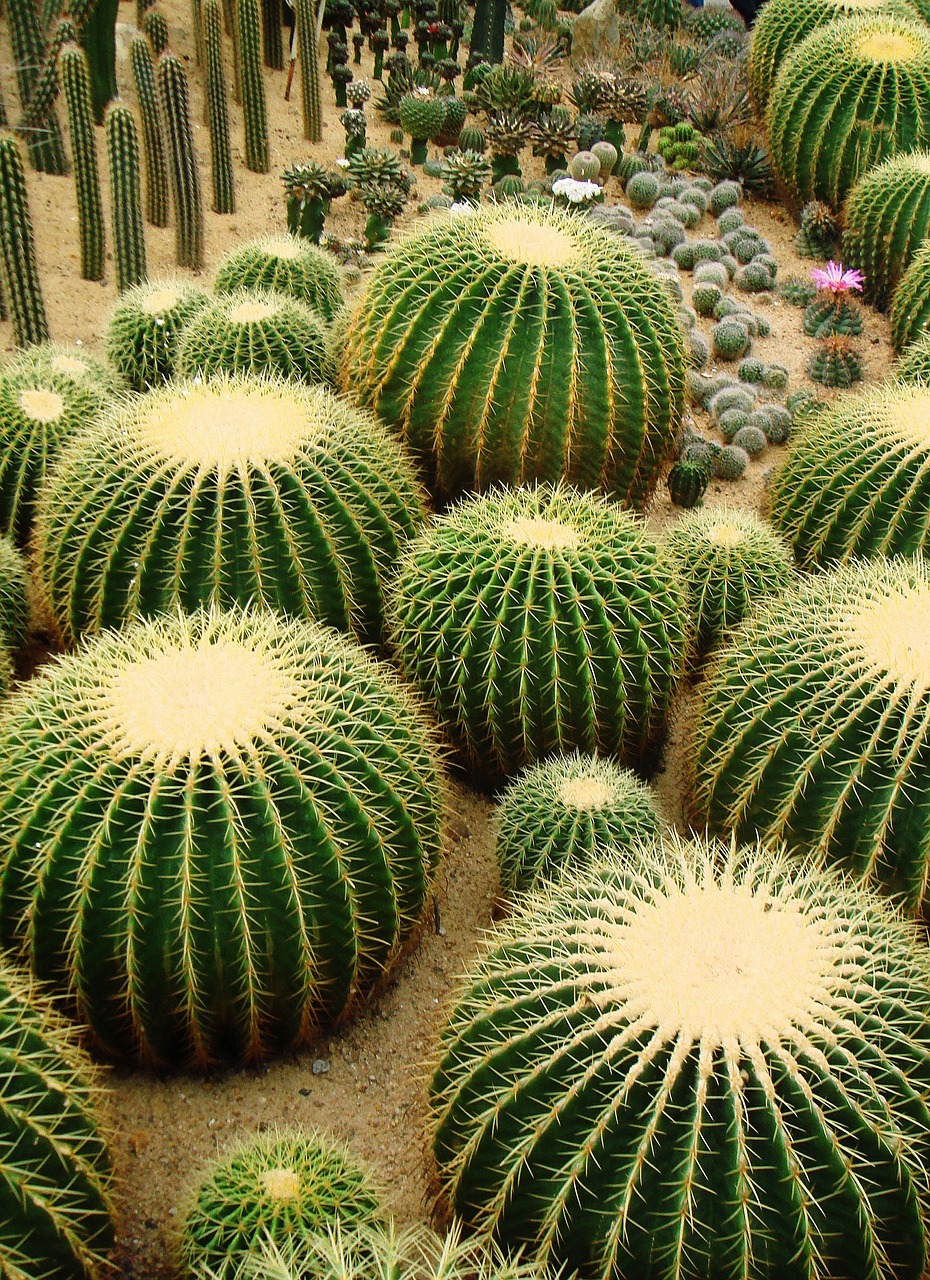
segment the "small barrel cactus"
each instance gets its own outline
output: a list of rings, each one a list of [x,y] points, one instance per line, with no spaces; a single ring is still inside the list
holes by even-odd
[[[158,279],[130,288],[122,295],[110,315],[105,336],[106,351],[111,364],[134,391],[143,392],[168,380],[175,375],[178,342],[184,327],[210,300],[209,295],[190,283],[179,279]]]
[[[565,479],[580,487],[600,486],[623,502],[640,506],[654,490],[683,411],[684,340],[671,296],[632,246],[585,220],[570,214],[509,206],[477,210],[466,219],[441,220],[399,245],[377,269],[349,327],[344,379],[350,390],[388,424],[400,431],[443,498],[501,482]]]
[[[741,359],[747,352],[751,344],[749,329],[744,320],[732,315],[717,322],[713,327],[711,335],[713,353],[720,359],[731,361]]]
[[[802,324],[804,333],[808,336],[820,339],[837,336],[849,337],[857,336],[862,332],[863,322],[861,311],[855,302],[844,293],[833,294],[828,291],[819,291],[805,307]]]
[[[320,1024],[342,1016],[379,977],[418,918],[441,847],[442,787],[429,725],[390,671],[327,627],[252,608],[167,615],[103,633],[76,653],[48,666],[8,702],[0,727],[0,819],[9,836],[0,855],[0,943],[68,997],[104,1052],[121,1059],[175,1067],[202,1067],[218,1061],[249,1061],[305,1043]]]
[[[742,1275],[762,1280],[865,1277],[880,1257],[900,1280],[919,1280],[928,1255],[921,1207],[924,1172],[930,1151],[930,1010],[924,949],[914,930],[874,894],[802,859],[754,846],[742,849],[666,838],[656,850],[594,861],[585,871],[525,900],[476,961],[451,1013],[431,1085],[435,1153],[445,1194],[467,1226],[583,1277],[677,1280]]]
[[[811,358],[808,368],[808,373],[812,380],[826,387],[847,389],[862,380],[862,365],[860,355],[847,338],[841,337],[831,337],[826,339]]]
[[[730,481],[740,479],[747,471],[749,460],[749,455],[742,447],[731,444],[726,444],[715,457],[714,466],[715,475],[721,479]]]
[[[627,200],[633,209],[640,210],[652,208],[661,195],[661,184],[658,174],[644,170],[631,176],[627,182],[625,192]]]
[[[306,238],[280,233],[241,244],[226,254],[217,266],[214,283],[217,293],[230,293],[242,289],[270,289],[295,298],[330,321],[344,303],[341,276],[332,256]]]
[[[701,501],[707,488],[713,469],[703,462],[696,459],[680,459],[671,467],[667,480],[667,485],[670,498],[674,505],[684,508],[693,508]]]
[[[882,310],[888,307],[903,274],[930,231],[930,150],[920,150],[893,157],[863,174],[850,191],[845,205],[842,244],[844,262],[864,272],[864,293],[867,299]]]
[[[890,316],[891,343],[896,353],[900,353],[926,331],[930,322],[930,240],[917,249],[911,262],[901,277],[891,303]]]
[[[20,350],[4,364],[4,372],[27,372],[38,379],[56,376],[67,378],[79,386],[88,385],[106,395],[126,390],[126,385],[115,369],[107,362],[92,355],[82,347],[48,342],[36,344]]]
[[[324,1135],[286,1130],[262,1134],[218,1162],[200,1186],[184,1220],[181,1235],[181,1262],[186,1276],[230,1280],[243,1275],[243,1266],[263,1248],[285,1253],[307,1236],[338,1227],[350,1233],[353,1227],[379,1221],[382,1216],[380,1197],[369,1175],[344,1147]]]
[[[484,778],[496,781],[549,754],[574,750],[615,754],[623,763],[643,762],[657,743],[684,658],[687,625],[677,576],[633,517],[597,495],[544,486],[536,489],[498,490],[454,505],[408,545],[392,590],[393,638],[402,669],[433,703],[441,723],[468,763]]]
[[[570,756],[557,756],[524,770],[504,791],[498,812],[495,853],[500,866],[502,888],[509,893],[528,891],[540,882],[582,869],[588,860],[607,849],[631,849],[658,836],[662,826],[651,791],[634,775],[609,760],[577,753]]]
[[[733,433],[730,443],[735,446],[743,449],[751,459],[758,457],[765,451],[768,441],[764,431],[761,426],[747,422]]]

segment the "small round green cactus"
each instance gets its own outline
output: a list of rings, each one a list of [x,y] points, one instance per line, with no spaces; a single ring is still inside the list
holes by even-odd
[[[329,332],[325,321],[306,305],[289,296],[268,290],[242,289],[213,299],[194,314],[179,336],[175,358],[175,375],[181,379],[222,373],[270,373],[311,383],[333,382],[335,374],[329,355]]]
[[[730,316],[719,321],[713,327],[711,337],[714,354],[721,360],[737,360],[746,354],[751,344],[749,329],[743,320]]]
[[[322,388],[242,375],[168,384],[121,406],[83,431],[60,461],[44,490],[36,540],[37,568],[52,616],[65,640],[124,622],[127,618],[215,602],[226,605],[256,600],[292,616],[313,617],[374,644],[381,638],[384,587],[403,543],[423,519],[423,498],[401,447],[372,419]]]
[[[167,615],[103,633],[76,653],[50,664],[8,702],[0,729],[0,818],[7,835],[0,858],[0,945],[29,963],[38,977],[65,993],[104,1051],[117,1058],[178,1067],[251,1060],[306,1043],[321,1023],[343,1016],[381,976],[419,916],[441,847],[443,789],[429,725],[391,671],[329,628],[253,608]]]
[[[747,471],[749,460],[749,454],[743,448],[732,444],[726,444],[716,456],[714,465],[715,474],[718,478],[730,481],[740,479]]]
[[[748,422],[736,430],[731,438],[730,443],[744,450],[750,458],[759,457],[764,452],[768,442],[767,436],[761,427]]]
[[[27,635],[29,623],[29,576],[24,557],[8,537],[0,536],[0,645],[13,652],[20,648]]]
[[[107,355],[113,366],[133,390],[141,392],[167,381],[174,376],[179,337],[185,325],[210,301],[209,295],[185,280],[159,279],[142,284],[123,293],[110,315],[105,336]]]
[[[927,892],[930,841],[925,762],[930,751],[930,573],[921,558],[860,561],[810,578],[758,611],[721,654],[706,684],[695,739],[694,820],[742,836],[757,832],[766,843],[783,840],[794,849],[809,849],[892,894],[908,909],[916,912]]]
[[[107,1149],[94,1115],[97,1090],[91,1063],[79,1047],[72,1030],[48,1007],[44,995],[4,961],[0,961],[0,1109],[3,1115],[0,1161],[3,1170],[0,1225],[0,1274],[19,1280],[81,1280],[108,1273],[106,1257],[114,1242]]]
[[[718,218],[727,210],[735,208],[740,202],[742,198],[742,188],[740,183],[730,180],[725,180],[718,183],[711,189],[708,199],[708,206],[712,214]],[[728,229],[718,223],[718,229],[722,232]]]
[[[813,381],[831,388],[847,389],[862,380],[862,366],[859,354],[846,337],[828,337],[812,357],[808,369],[809,375]]]
[[[586,1277],[674,1280],[738,1275],[806,1280],[868,1275],[880,1257],[900,1280],[919,1280],[927,1258],[921,1193],[930,1127],[930,1025],[925,953],[914,929],[876,896],[807,861],[764,850],[669,839],[653,850],[594,861],[583,872],[525,900],[475,963],[448,1021],[431,1087],[435,1153],[446,1197],[470,1229],[528,1250],[534,1258]]]
[[[180,1254],[186,1276],[230,1280],[242,1276],[243,1266],[263,1248],[286,1252],[307,1236],[337,1227],[350,1233],[353,1227],[381,1219],[380,1197],[369,1175],[344,1147],[324,1135],[293,1131],[273,1131],[248,1143],[218,1163],[196,1192],[196,1198],[183,1221]]]
[[[344,381],[360,401],[401,432],[441,497],[495,484],[563,478],[580,487],[600,486],[623,502],[640,506],[654,490],[682,415],[685,359],[683,334],[669,292],[632,246],[584,219],[562,212],[503,205],[474,211],[467,219],[444,219],[402,242],[376,270],[349,329]]]
[[[844,264],[864,272],[864,293],[867,299],[882,310],[888,307],[901,277],[930,231],[930,151],[922,150],[892,157],[861,176],[848,195],[844,211],[842,253]]]
[[[930,320],[930,240],[915,252],[911,262],[901,277],[891,303],[890,318],[891,342],[896,353],[900,353],[926,331]]]
[[[341,276],[332,256],[307,239],[288,234],[279,233],[242,244],[227,253],[220,262],[215,273],[214,286],[218,293],[231,293],[241,289],[270,289],[295,298],[323,316],[327,320],[331,320],[344,304]]]
[[[672,504],[684,508],[693,508],[701,501],[709,483],[711,468],[696,459],[680,459],[671,467],[667,480],[667,486]]]
[[[623,762],[643,762],[658,740],[683,661],[687,626],[676,575],[633,517],[596,495],[542,487],[498,491],[454,505],[407,546],[393,589],[393,637],[401,667],[432,702],[447,733],[475,771],[494,782],[547,755],[574,750],[614,754]]]
[[[661,185],[658,175],[648,170],[644,170],[631,176],[626,185],[625,192],[628,201],[632,208],[638,210],[649,209],[653,207],[661,194]]]
[[[698,653],[702,656],[720,641],[725,632],[739,623],[763,600],[785,589],[793,577],[793,557],[790,544],[754,513],[725,506],[688,513],[665,535],[665,546],[678,565],[695,627]]]
[[[734,279],[735,284],[741,291],[751,293],[758,293],[772,290],[774,281],[771,271],[768,266],[757,257],[739,268]]]
[[[522,892],[567,871],[573,874],[595,855],[609,848],[631,849],[658,836],[662,825],[651,792],[635,775],[607,759],[578,754],[556,757],[527,769],[505,789],[497,816],[496,856],[500,866],[502,888],[509,893]]]

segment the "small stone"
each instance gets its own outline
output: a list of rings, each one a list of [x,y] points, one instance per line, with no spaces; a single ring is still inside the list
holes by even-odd
[[[329,1060],[324,1058],[318,1058],[313,1061],[312,1066],[312,1074],[317,1075],[325,1074],[330,1071],[331,1065]]]

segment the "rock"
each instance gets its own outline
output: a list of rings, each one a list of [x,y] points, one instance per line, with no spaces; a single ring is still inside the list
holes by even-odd
[[[577,66],[587,61],[616,58],[620,45],[620,23],[616,0],[594,0],[577,16],[573,24],[572,47],[572,64]]]

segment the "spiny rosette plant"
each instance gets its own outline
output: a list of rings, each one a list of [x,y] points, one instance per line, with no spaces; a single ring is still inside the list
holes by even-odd
[[[134,391],[143,392],[174,377],[179,337],[184,327],[210,300],[209,294],[181,279],[156,279],[126,290],[120,297],[109,317],[105,337],[106,350],[109,361]]]
[[[891,343],[896,353],[900,353],[925,332],[930,324],[930,240],[919,248],[901,278],[892,299],[890,314]]]
[[[725,632],[743,620],[756,604],[788,587],[793,575],[793,556],[790,544],[764,521],[751,512],[724,506],[688,513],[670,529],[665,538],[665,546],[679,568],[695,629],[698,654],[703,655],[721,639]]]
[[[826,1280],[869,1276],[919,1280],[924,1266],[930,1027],[926,953],[914,930],[875,895],[807,861],[778,852],[669,839],[630,858],[606,858],[523,903],[472,968],[451,1014],[431,1086],[435,1152],[447,1196],[467,1225],[513,1245],[525,1242],[534,1257],[601,1280],[640,1280]]]
[[[53,618],[65,642],[132,618],[214,602],[225,605],[256,600],[292,616],[316,618],[371,644],[381,640],[384,589],[404,542],[424,520],[424,498],[403,450],[375,420],[325,390],[277,379],[241,375],[172,383],[127,402],[83,431],[60,461],[44,490],[36,540],[36,567]]]
[[[907,910],[917,911],[927,893],[930,841],[927,795],[928,724],[930,720],[930,573],[922,558],[893,558],[843,565],[806,581],[759,610],[719,654],[706,685],[694,740],[694,820],[745,838],[757,831],[765,843],[783,839],[793,848],[812,851],[893,895]]]
[[[580,217],[509,205],[479,209],[468,219],[441,220],[403,242],[378,266],[349,328],[344,382],[362,402],[402,435],[443,498],[498,483],[564,479],[580,487],[601,486],[618,500],[640,506],[653,491],[684,409],[684,340],[673,300],[635,248]]]
[[[564,873],[574,874],[598,853],[610,848],[629,850],[658,836],[663,826],[650,790],[630,772],[610,760],[576,752],[568,756],[558,755],[525,770],[504,790],[498,811],[495,853],[500,867],[502,888],[507,892],[523,892]]]
[[[11,697],[0,720],[0,822],[8,833],[0,860],[0,943],[63,994],[107,1055],[162,1066],[200,1068],[217,1062],[250,1061],[306,1043],[320,1025],[342,1017],[380,977],[419,915],[441,848],[443,788],[429,724],[390,670],[329,628],[252,607],[160,616],[101,634],[74,654],[62,657]]]
[[[94,1115],[98,1092],[91,1064],[71,1031],[26,978],[5,961],[0,961],[0,1108],[4,1117],[0,1148],[0,1275],[20,1280],[80,1280],[109,1274],[105,1257],[114,1244],[107,1148]]]
[[[930,552],[930,387],[892,379],[838,399],[807,419],[793,434],[784,463],[771,480],[768,495],[768,511],[775,528],[791,541],[800,567],[807,568],[864,557],[919,554]]]
[[[862,175],[850,192],[845,203],[842,243],[844,260],[865,273],[864,290],[866,298],[883,311],[888,308],[901,277],[930,231],[930,149],[893,157]]]
[[[323,316],[327,320],[331,320],[344,304],[341,275],[331,255],[307,239],[290,234],[280,233],[262,237],[238,246],[227,253],[220,262],[215,272],[214,287],[218,293],[230,293],[242,289],[271,289],[295,298]]]
[[[442,726],[475,772],[493,783],[548,755],[575,750],[615,755],[623,763],[643,763],[657,744],[683,663],[688,628],[678,576],[633,516],[595,494],[545,486],[515,490],[502,488],[452,506],[408,544],[391,590],[392,634],[401,668],[434,705]]]
[[[183,1222],[180,1251],[182,1268],[187,1276],[226,1280],[241,1276],[262,1249],[287,1254],[309,1236],[325,1232],[337,1224],[346,1230],[382,1219],[381,1199],[370,1176],[343,1145],[321,1134],[286,1129],[261,1135],[218,1162],[200,1186]]]
[[[797,206],[818,198],[837,210],[859,176],[893,154],[925,148],[930,142],[930,29],[921,21],[866,14],[829,23],[808,35],[783,61],[771,90],[766,117],[772,164],[777,178]]]

